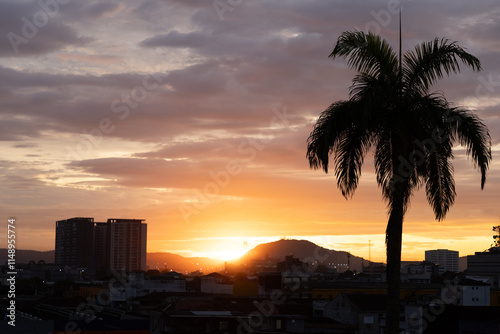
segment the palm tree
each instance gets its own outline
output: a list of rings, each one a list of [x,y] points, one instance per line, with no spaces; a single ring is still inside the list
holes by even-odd
[[[443,38],[420,44],[399,59],[391,47],[376,34],[357,31],[341,33],[329,58],[342,57],[347,59],[349,66],[358,72],[351,85],[349,99],[335,102],[322,112],[308,139],[307,157],[311,168],[322,168],[328,173],[330,155],[332,156],[337,184],[346,199],[353,196],[358,184],[365,155],[373,147],[377,182],[388,205],[388,221],[386,232],[388,298],[386,327],[387,333],[398,333],[400,304],[400,274],[403,219],[414,191],[424,185],[426,194],[437,220],[443,220],[456,196],[451,160],[453,156],[452,146],[455,141],[464,146],[467,153],[481,173],[481,190],[484,186],[486,173],[491,157],[491,140],[488,130],[481,120],[468,109],[452,106],[441,93],[430,93],[429,89],[436,80],[452,72],[459,73],[461,62],[478,72],[481,68],[480,61],[455,43]]]

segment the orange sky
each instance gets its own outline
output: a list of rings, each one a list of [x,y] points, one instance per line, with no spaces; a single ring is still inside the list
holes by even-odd
[[[221,14],[209,1],[111,1],[103,3],[96,0],[64,4],[25,44],[5,38],[0,41],[0,174],[0,208],[6,222],[9,217],[17,218],[17,248],[44,250],[54,249],[55,221],[75,217],[94,217],[97,222],[112,218],[143,218],[148,224],[148,252],[166,251],[188,256],[207,256],[229,259],[260,243],[284,238],[307,239],[325,247],[348,251],[368,259],[370,239],[372,261],[385,261],[385,233],[387,210],[375,181],[372,152],[366,158],[359,187],[352,199],[344,200],[336,186],[334,174],[310,170],[305,155],[308,136],[317,117],[332,102],[347,98],[349,84],[355,73],[346,68],[346,61],[327,59],[340,32],[351,29],[373,29],[394,45],[397,40],[397,17],[388,10],[386,1],[356,3],[346,0],[332,4],[323,1],[247,2]],[[464,68],[462,73],[441,81],[434,90],[442,90],[451,102],[474,109],[487,125],[492,136],[493,156],[484,191],[480,191],[480,176],[459,146],[455,150],[456,202],[443,222],[436,222],[422,190],[415,194],[404,223],[403,260],[422,260],[426,249],[446,248],[460,251],[461,256],[488,249],[493,240],[491,226],[499,225],[500,147],[500,43],[498,39],[498,7],[486,0],[462,5],[449,0],[427,6],[405,1],[403,38],[405,51],[424,40],[445,36],[456,41],[481,60],[484,70],[478,74]],[[40,9],[36,3],[2,2],[0,35],[23,34],[23,17],[31,18]],[[0,247],[7,245],[3,236]]]

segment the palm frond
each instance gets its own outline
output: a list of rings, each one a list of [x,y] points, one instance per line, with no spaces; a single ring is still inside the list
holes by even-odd
[[[452,108],[447,115],[446,119],[452,128],[453,134],[457,136],[460,144],[466,148],[466,152],[468,156],[471,156],[475,167],[479,168],[481,173],[481,189],[483,189],[486,179],[486,172],[489,167],[489,163],[492,159],[491,150],[491,138],[488,130],[484,123],[475,115],[467,109]]]
[[[395,73],[397,76],[398,63],[397,56],[389,45],[377,35],[372,33],[366,34],[360,31],[346,31],[340,35],[334,48],[329,57],[331,58],[340,57],[347,58],[349,66],[355,69],[359,72],[368,74],[377,77],[381,73]]]
[[[334,150],[339,140],[347,130],[351,127],[352,123],[350,119],[349,114],[352,108],[352,103],[348,101],[341,101],[334,103],[322,112],[315,125],[313,130],[307,140],[308,144],[306,156],[309,162],[311,168],[317,169],[322,167],[326,173],[328,173],[329,159],[330,152]]]
[[[437,220],[441,220],[444,219],[451,205],[453,205],[456,196],[455,185],[453,174],[453,167],[449,160],[453,157],[452,150],[452,146],[450,141],[446,141],[443,143],[438,144],[434,151],[428,156],[427,166],[428,172],[426,180],[426,195],[429,203],[433,209]]]
[[[397,82],[395,76],[392,81],[388,77],[378,78],[366,73],[362,73],[355,76],[352,84],[350,88],[350,99],[354,101],[364,101],[369,104],[371,109],[375,108],[382,109],[391,104],[392,101],[396,100],[397,94]]]
[[[360,129],[358,126],[354,126],[346,132],[339,142],[336,149],[335,160],[335,168],[337,180],[337,184],[341,191],[344,197],[352,197],[357,187],[361,173],[361,168],[363,164],[365,155],[370,146],[370,133],[364,129]]]
[[[375,165],[377,182],[382,190],[382,194],[385,199],[389,199],[395,182],[399,181],[393,178],[393,169],[392,148],[390,138],[390,134],[384,131],[378,138],[377,144],[375,149],[374,160]]]
[[[451,42],[447,39],[439,39],[437,38],[430,42],[425,42],[415,47],[415,50],[406,52],[404,56],[403,67],[403,79],[406,91],[412,91],[417,90],[422,94],[426,94],[430,86],[438,79],[443,78],[444,74],[448,75],[452,72],[457,73],[461,70],[459,61],[469,66],[475,71],[479,71],[481,67],[479,59],[467,52],[455,42]]]

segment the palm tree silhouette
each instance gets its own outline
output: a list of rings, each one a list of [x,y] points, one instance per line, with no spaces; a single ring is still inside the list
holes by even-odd
[[[444,219],[456,196],[451,160],[453,156],[452,146],[455,141],[462,145],[481,173],[481,190],[484,186],[486,171],[491,160],[491,139],[487,128],[479,118],[466,108],[452,106],[441,93],[429,93],[429,89],[435,81],[452,72],[459,73],[461,62],[478,72],[481,68],[480,61],[453,42],[446,39],[437,39],[419,44],[414,50],[406,52],[400,61],[391,47],[376,34],[357,31],[341,33],[329,58],[341,57],[346,58],[349,66],[358,72],[351,85],[349,99],[335,102],[322,112],[308,139],[307,156],[311,168],[322,168],[328,173],[330,155],[332,156],[337,184],[346,199],[353,196],[358,184],[365,155],[373,147],[377,182],[388,205],[388,222],[386,232],[388,298],[386,327],[387,333],[398,333],[400,305],[400,277],[402,230],[403,221],[412,193],[421,186],[425,186],[427,198],[438,220]]]

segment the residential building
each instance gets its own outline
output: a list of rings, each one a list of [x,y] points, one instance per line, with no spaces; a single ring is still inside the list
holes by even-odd
[[[457,290],[458,296],[456,304],[460,306],[490,306],[490,285],[482,282],[470,279],[466,279],[459,282],[457,286]]]
[[[96,270],[100,273],[105,274],[109,267],[109,256],[108,233],[108,224],[99,222],[94,224],[94,258]]]
[[[455,272],[459,272],[459,253],[460,252],[446,249],[438,249],[434,250],[425,250],[425,261],[431,262],[439,266],[439,274],[442,275],[445,271]]]
[[[111,270],[129,272],[141,270],[146,271],[147,226],[142,219],[108,219],[106,223],[94,222],[94,218],[82,218],[78,217],[56,222],[56,234],[55,263],[60,266],[66,266],[82,268],[86,268],[94,272],[97,271],[101,277]]]
[[[499,283],[500,281],[500,248],[495,247],[486,252],[476,252],[475,255],[471,255],[467,256],[467,266],[468,276],[475,278],[487,278],[493,287],[500,287]]]
[[[356,294],[342,293],[330,300],[317,300],[313,302],[313,313],[315,317],[324,317],[332,319],[335,321],[351,327],[351,332],[355,332],[370,334],[377,334],[380,332],[381,320],[385,318],[385,313],[387,300],[386,295],[364,294]]]
[[[112,303],[122,303],[128,300],[128,299],[147,295],[151,293],[166,292],[175,292],[179,293],[186,292],[186,281],[182,278],[166,274],[166,275],[163,274],[156,277],[145,277],[144,273],[140,272],[131,272],[127,273],[115,273],[114,279],[109,282],[109,295]]]
[[[55,264],[65,266],[65,265],[70,266],[92,268],[93,264],[94,236],[93,232],[94,224],[94,219],[90,218],[76,217],[56,222],[55,259]]]
[[[200,290],[202,293],[221,294],[229,295],[233,295],[233,282],[231,278],[227,276],[220,274],[216,272],[210,273],[212,274],[205,275],[201,277],[201,283]]]
[[[109,244],[109,270],[124,270],[128,272],[139,270],[146,270],[146,251],[147,229],[147,224],[141,223],[145,220],[139,219],[108,219],[107,224],[107,236]]]
[[[439,271],[438,270],[439,267],[435,264],[427,261],[423,261],[423,262],[415,264],[408,265],[404,267],[401,276],[401,281],[411,283],[431,283],[431,278],[438,275]]]
[[[279,272],[302,272],[307,271],[308,267],[308,264],[301,261],[297,258],[295,258],[291,255],[285,257],[285,261],[277,263],[277,268]]]

